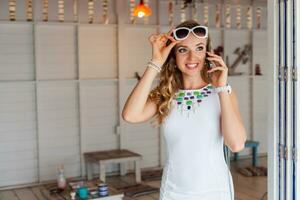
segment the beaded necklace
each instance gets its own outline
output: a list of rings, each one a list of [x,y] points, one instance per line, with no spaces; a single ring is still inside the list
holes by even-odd
[[[185,90],[179,89],[179,90],[175,95],[174,99],[176,103],[177,107],[178,110],[181,111],[181,114],[186,113],[189,115],[191,112],[195,113],[196,108],[200,106],[201,102],[213,92],[213,86],[210,84],[208,84],[208,85],[202,88],[198,89]]]

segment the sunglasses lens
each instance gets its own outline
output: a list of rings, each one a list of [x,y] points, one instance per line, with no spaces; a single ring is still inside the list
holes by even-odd
[[[179,39],[183,39],[189,34],[189,30],[185,29],[178,29],[178,31],[177,29],[175,33],[177,38]]]
[[[204,37],[206,34],[206,29],[202,27],[198,27],[193,30],[196,35],[200,37]]]

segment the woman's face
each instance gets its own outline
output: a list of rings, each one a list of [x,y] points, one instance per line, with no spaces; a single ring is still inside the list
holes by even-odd
[[[200,75],[200,72],[204,65],[205,58],[206,54],[206,48],[207,38],[199,38],[195,37],[191,32],[188,37],[184,40],[177,44],[175,47],[176,62],[178,67],[183,74],[190,76]]]

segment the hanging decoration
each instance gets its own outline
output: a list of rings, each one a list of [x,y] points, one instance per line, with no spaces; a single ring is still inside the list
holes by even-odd
[[[248,6],[247,8],[246,15],[246,19],[247,27],[248,29],[252,29],[252,6]]]
[[[209,25],[209,7],[208,3],[205,3],[204,6],[204,13],[203,11],[204,15],[204,25],[207,26]]]
[[[221,4],[219,3],[217,4],[216,5],[215,20],[215,26],[218,28],[222,27],[221,26]]]
[[[88,3],[88,23],[93,23],[94,19],[94,1],[93,0],[89,0]]]
[[[130,0],[130,15],[131,13],[130,18],[130,22],[131,24],[135,24],[134,7],[135,9],[135,0]]]
[[[26,9],[26,15],[27,21],[32,21],[33,16],[32,1],[33,0],[26,0],[26,7],[25,5]]]
[[[58,0],[58,14],[59,22],[63,22],[64,20],[64,0]]]
[[[225,7],[226,7],[225,14],[225,20],[226,28],[231,28],[231,5],[227,3]]]
[[[197,21],[197,6],[196,1],[193,1],[192,4],[192,19],[196,21]]]
[[[237,29],[241,29],[241,6],[239,3],[236,7],[236,25]]]
[[[256,10],[256,28],[259,29],[261,28],[261,15],[262,9],[259,7],[257,7]]]
[[[9,6],[8,4],[9,8],[9,18],[11,21],[15,21],[16,19],[16,0],[9,0]]]
[[[48,7],[49,3],[48,0],[43,0],[43,13],[42,11],[43,15],[43,21],[48,21]]]
[[[73,21],[76,22],[78,21],[77,6],[77,0],[73,0]]]
[[[168,23],[171,28],[173,26],[174,14],[174,2],[173,0],[169,0],[168,7]]]
[[[262,75],[261,68],[260,64],[255,64],[255,75]]]
[[[147,17],[151,15],[152,13],[151,8],[145,4],[144,5],[144,1],[142,0],[140,0],[140,2],[136,7],[135,5],[133,12],[133,14],[136,18],[136,16],[140,18],[145,17]]]
[[[109,23],[108,12],[108,0],[103,0],[102,3],[103,12],[102,17],[102,21],[104,24],[108,24]]]
[[[228,66],[228,75],[232,76],[237,75],[241,75],[244,73],[240,72],[236,72],[236,70],[239,66],[240,63],[245,64],[250,60],[250,56],[252,52],[252,48],[250,44],[247,44],[242,47],[237,47],[234,51],[233,53],[237,55],[236,59],[232,62],[232,65],[229,61],[229,58],[227,54],[226,59],[226,66]]]
[[[144,24],[148,24],[149,22],[149,16],[145,16],[144,19]],[[149,7],[149,0],[144,0],[144,5],[147,7]]]
[[[187,21],[186,20],[186,5],[185,1],[181,1],[181,11],[180,9],[181,15],[181,22]]]

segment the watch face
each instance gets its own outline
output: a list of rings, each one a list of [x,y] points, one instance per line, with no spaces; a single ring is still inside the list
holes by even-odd
[[[223,86],[215,88],[215,90],[218,94],[220,92],[227,91],[229,93],[231,93],[231,87],[228,83],[226,86]]]
[[[228,93],[231,93],[232,89],[230,85],[227,86],[228,90]]]

